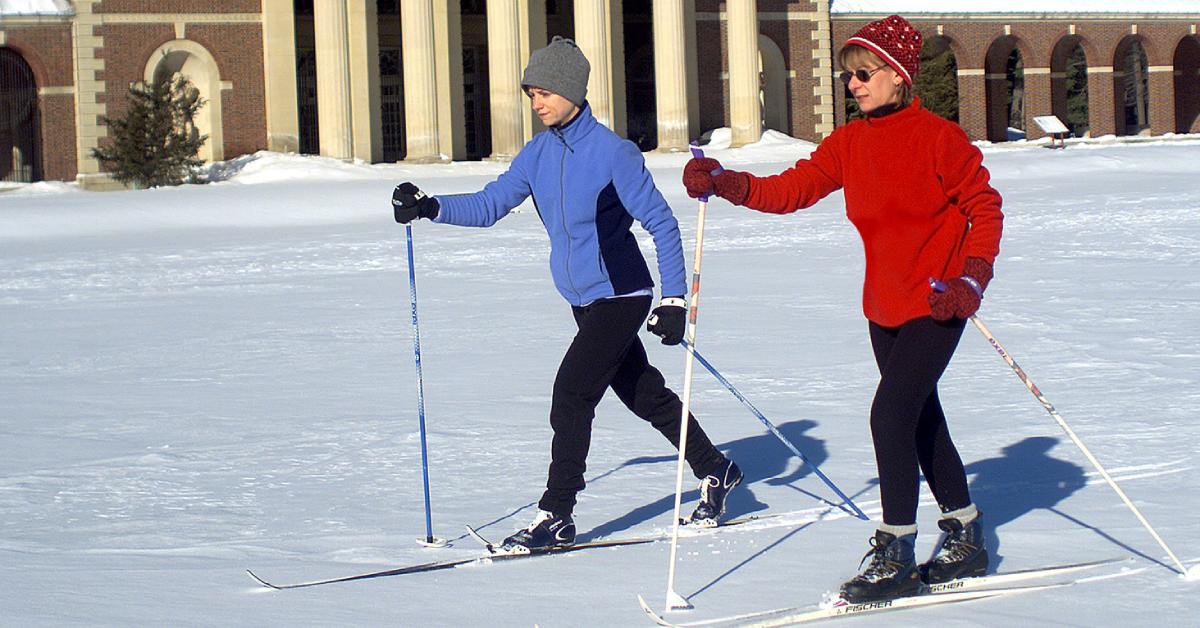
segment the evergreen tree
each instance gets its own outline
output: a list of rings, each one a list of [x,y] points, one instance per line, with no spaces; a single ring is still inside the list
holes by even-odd
[[[1019,51],[1014,49],[1010,55],[1007,64],[1006,72],[1008,88],[1007,104],[1009,113],[1008,126],[1014,129],[1025,131],[1024,106],[1024,69],[1023,60]]]
[[[946,119],[957,122],[959,110],[957,70],[957,62],[949,46],[941,39],[926,40],[921,52],[920,63],[920,71],[913,80],[916,94],[920,96],[923,107]]]
[[[1148,112],[1149,108],[1148,67],[1147,57],[1143,48],[1139,42],[1135,41],[1128,45],[1124,59],[1125,70],[1124,87],[1124,101],[1125,109],[1124,114],[1127,134],[1135,134],[1149,127]]]
[[[127,96],[128,108],[124,116],[119,118],[102,117],[101,121],[108,126],[111,141],[103,147],[93,149],[92,154],[117,181],[140,188],[176,185],[195,180],[196,170],[204,164],[197,153],[209,136],[199,134],[194,124],[195,115],[204,103],[197,90],[185,76],[160,73],[152,83],[138,82],[131,86]]]
[[[1074,136],[1081,137],[1089,131],[1089,118],[1087,72],[1087,65],[1086,56],[1082,47],[1077,45],[1068,56],[1066,67],[1065,87],[1067,96],[1067,118],[1064,122]]]

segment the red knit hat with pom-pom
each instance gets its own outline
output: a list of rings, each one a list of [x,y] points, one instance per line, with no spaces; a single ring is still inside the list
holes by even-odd
[[[856,45],[868,49],[882,59],[900,75],[907,84],[912,85],[914,76],[918,73],[920,64],[920,53],[922,46],[922,35],[906,20],[898,15],[890,16],[867,24],[846,41],[846,45]]]

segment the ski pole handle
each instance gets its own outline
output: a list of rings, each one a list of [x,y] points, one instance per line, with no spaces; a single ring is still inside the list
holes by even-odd
[[[695,145],[691,145],[689,148],[694,158],[698,159],[702,159],[705,157],[702,149]],[[710,172],[710,176],[716,177],[724,172],[723,167],[719,166]],[[697,198],[702,202],[707,202],[711,196],[708,195],[704,195]]]
[[[947,285],[943,282],[936,279],[930,276],[929,281],[931,287],[935,292],[942,293],[947,289]]]

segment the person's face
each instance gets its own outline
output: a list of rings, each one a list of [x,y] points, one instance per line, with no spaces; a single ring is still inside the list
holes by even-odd
[[[868,114],[872,111],[882,106],[899,102],[899,88],[903,83],[903,79],[890,67],[886,65],[869,66],[864,65],[848,69],[850,76],[847,86],[862,111]]]
[[[530,87],[526,90],[531,99],[531,107],[542,122],[546,127],[561,125],[571,120],[579,110],[579,107],[561,95],[539,87]]]

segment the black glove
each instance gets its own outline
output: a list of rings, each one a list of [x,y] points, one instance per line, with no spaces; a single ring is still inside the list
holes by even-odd
[[[436,198],[429,197],[416,186],[410,182],[405,182],[398,185],[394,190],[392,198],[395,219],[398,223],[407,224],[419,218],[435,219],[439,212],[439,204]]]
[[[661,301],[659,306],[652,311],[647,324],[647,330],[662,339],[661,343],[665,345],[679,345],[683,339],[686,325],[687,307],[687,301],[682,297],[664,297]]]

